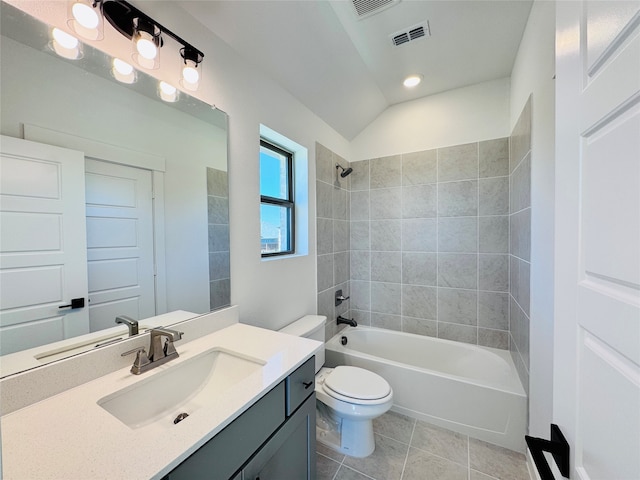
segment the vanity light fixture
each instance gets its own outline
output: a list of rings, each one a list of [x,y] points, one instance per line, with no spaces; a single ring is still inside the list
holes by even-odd
[[[112,62],[112,67],[111,72],[113,77],[117,80],[123,83],[130,84],[135,83],[136,79],[136,72],[132,65],[118,58],[114,58]]]
[[[412,88],[416,86],[421,83],[423,76],[418,74],[414,75],[411,75],[405,78],[404,82],[403,80],[403,85],[408,88]]]
[[[82,58],[82,45],[77,38],[58,28],[53,28],[51,33],[52,37],[50,45],[53,50],[61,57],[73,60]]]
[[[180,51],[180,53],[184,63],[182,70],[182,77],[180,81],[181,85],[186,89],[193,91],[197,90],[201,77],[201,73],[198,68],[199,64],[202,62],[203,56],[200,52],[190,47],[183,47]]]
[[[162,44],[161,31],[155,24],[143,18],[133,18],[133,31],[131,39],[133,43],[133,59],[142,67],[148,69],[155,69],[159,68],[159,51]]]
[[[198,67],[202,61],[204,54],[171,31],[154,20],[124,0],[102,0],[101,8],[105,19],[120,33],[132,41],[133,49],[132,57],[137,64],[146,69],[155,69],[160,67],[160,50],[164,43],[165,38],[170,38],[182,46],[180,53],[183,60],[183,69],[180,79],[181,85],[185,88],[191,90],[197,90],[201,74]]]
[[[177,102],[179,93],[176,88],[164,81],[160,81],[158,91],[160,98],[164,101],[170,103]]]
[[[68,19],[67,23],[72,30],[80,36],[92,40],[102,40],[103,38],[102,0],[68,0]]]

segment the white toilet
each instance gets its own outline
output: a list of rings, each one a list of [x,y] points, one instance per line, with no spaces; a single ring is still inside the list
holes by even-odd
[[[315,355],[316,368],[315,387],[317,402],[316,436],[317,441],[339,452],[355,457],[365,457],[373,453],[375,447],[372,420],[388,411],[392,407],[393,397],[392,389],[385,379],[374,373],[361,368],[350,366],[340,366],[333,368],[324,367],[325,356],[324,348]],[[308,315],[279,330],[281,332],[325,342],[325,316]]]

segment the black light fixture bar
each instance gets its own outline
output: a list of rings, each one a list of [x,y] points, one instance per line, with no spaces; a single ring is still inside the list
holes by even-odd
[[[133,21],[136,17],[155,26],[164,34],[172,38],[183,46],[185,52],[192,52],[193,58],[188,59],[198,59],[197,63],[201,62],[204,55],[202,52],[187,42],[167,28],[163,26],[142,12],[125,0],[105,0],[102,4],[102,13],[107,20],[115,29],[131,40],[134,32]],[[160,46],[163,45],[161,40]]]

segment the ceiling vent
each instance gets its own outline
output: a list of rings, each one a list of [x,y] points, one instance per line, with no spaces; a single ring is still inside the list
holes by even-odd
[[[390,35],[391,40],[394,46],[398,47],[402,45],[419,39],[424,38],[431,36],[428,20],[421,23],[408,28]]]
[[[351,0],[353,6],[358,19],[362,19],[376,14],[399,3],[401,0]]]

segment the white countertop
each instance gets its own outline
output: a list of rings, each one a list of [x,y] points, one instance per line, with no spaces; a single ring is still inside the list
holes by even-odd
[[[127,367],[6,415],[1,418],[3,480],[63,479],[67,480],[116,479],[160,479],[236,418],[257,400],[319,350],[322,343],[242,324],[236,324],[185,344],[175,343],[180,357],[141,375],[132,375]],[[195,411],[177,425],[152,424],[133,429],[122,423],[97,404],[102,397],[156,374],[217,345],[267,362],[264,367],[220,395],[210,404]],[[132,407],[144,408],[144,404]]]
[[[71,355],[93,350],[98,345],[104,342],[108,342],[118,339],[128,338],[128,327],[124,325],[115,325],[109,328],[59,341],[9,354],[2,356],[0,363],[0,378],[22,371],[40,366],[67,357]],[[148,328],[171,325],[200,315],[193,312],[178,310],[140,320],[140,333],[144,332]]]

